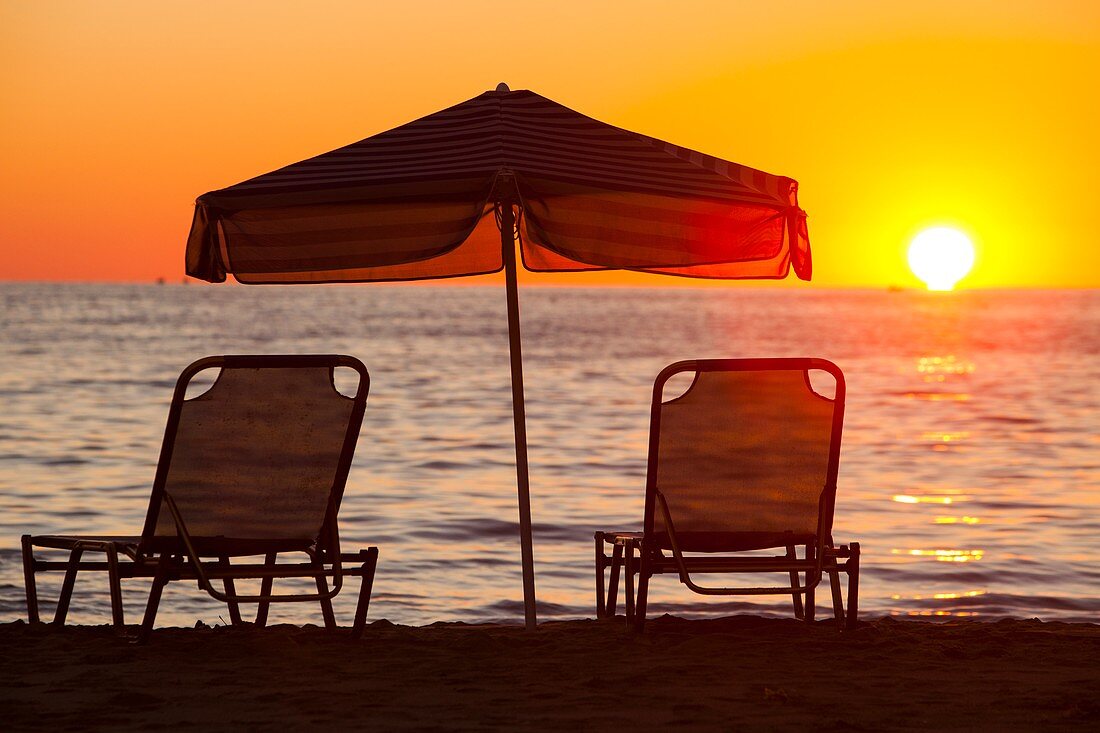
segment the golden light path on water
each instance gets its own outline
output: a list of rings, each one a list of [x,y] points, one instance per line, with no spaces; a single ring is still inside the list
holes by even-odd
[[[944,250],[944,241],[929,242],[918,237],[910,249],[910,263],[914,265],[914,272],[928,283],[931,290],[950,290],[956,281],[969,270],[969,263],[951,263],[950,241]],[[919,356],[915,361],[914,370],[923,384],[947,387],[973,375],[976,370],[975,364],[954,354]],[[981,549],[933,548],[892,548],[889,553],[895,557],[930,559],[942,563],[972,563],[983,559],[985,551]],[[960,489],[941,489],[918,493],[896,494],[891,497],[893,502],[904,505],[937,505],[946,507],[968,502],[972,498]],[[935,453],[947,452],[972,438],[970,430],[941,429],[922,431],[920,438]],[[983,590],[949,591],[927,594],[892,594],[891,599],[899,601],[955,601],[983,596],[988,592]],[[969,402],[973,396],[967,391],[937,391],[907,393],[907,397],[932,402]],[[914,611],[892,611],[896,615],[946,617],[966,617],[979,615],[979,611],[963,610],[926,609]],[[936,516],[931,520],[933,524],[970,526],[979,524],[981,520],[974,516]],[[933,240],[943,232],[934,232],[930,235]]]
[[[908,504],[944,504],[946,505],[965,500],[965,498],[960,496],[924,496],[902,495],[893,495],[892,500],[899,503]]]
[[[984,551],[979,549],[969,549],[965,550],[953,549],[911,549],[907,550],[894,548],[890,552],[894,555],[905,555],[921,557],[932,557],[941,562],[965,562],[981,560],[984,555]]]

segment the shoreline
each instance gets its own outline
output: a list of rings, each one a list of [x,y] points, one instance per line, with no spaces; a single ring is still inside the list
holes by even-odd
[[[930,621],[877,617],[841,633],[829,620],[810,625],[795,620],[740,616],[709,620],[687,620],[667,616],[651,619],[644,634],[628,632],[622,620],[546,622],[531,634],[516,626],[439,623],[421,627],[398,626],[384,620],[370,623],[362,641],[315,627],[156,629],[148,646],[133,646],[107,626],[54,627],[16,622],[0,624],[0,708],[7,730],[147,730],[151,728],[262,729],[281,728],[503,730],[716,729],[779,730],[1035,730],[1095,725],[1100,711],[1094,692],[1100,684],[1100,625],[1032,620]]]

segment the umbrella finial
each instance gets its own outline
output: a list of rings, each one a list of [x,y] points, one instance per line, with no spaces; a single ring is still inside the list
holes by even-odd
[[[496,86],[495,91],[499,93],[504,92],[510,92],[510,88],[508,86],[505,82],[501,82]]]

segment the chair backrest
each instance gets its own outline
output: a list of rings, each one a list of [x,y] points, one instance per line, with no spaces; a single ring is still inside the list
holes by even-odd
[[[686,551],[712,552],[757,549],[811,543],[830,534],[838,468],[845,393],[843,374],[831,361],[808,359],[698,360],[679,362],[662,371],[654,385],[644,531],[661,547],[670,548],[667,523],[654,494],[659,490],[666,503],[679,546]],[[686,392],[665,402],[664,389],[670,378],[683,372],[694,373],[694,380]],[[809,374],[816,369],[833,376],[836,391],[831,399],[813,390]]]
[[[176,525],[165,499],[166,493],[175,503],[200,554],[246,554],[283,549],[303,549],[314,544],[324,546],[341,499],[364,412],[370,379],[364,365],[354,357],[334,355],[282,356],[211,356],[191,364],[180,376],[175,389],[142,539],[144,551],[180,551]],[[339,366],[355,370],[359,381],[354,398],[340,394],[334,385],[334,370]],[[188,399],[185,394],[196,375],[210,369],[220,369],[208,391]]]

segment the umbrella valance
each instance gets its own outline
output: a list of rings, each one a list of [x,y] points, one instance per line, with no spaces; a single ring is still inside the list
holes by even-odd
[[[811,261],[804,212],[798,207],[796,181],[729,162],[596,121],[530,91],[492,91],[392,130],[199,197],[187,246],[187,274],[210,281],[223,281],[228,273],[247,283],[347,282],[441,278],[497,272],[503,268],[500,232],[493,209],[504,203],[517,205],[521,258],[526,269],[543,272],[601,269],[623,269],[705,278],[783,278],[792,266],[799,278],[810,279]]]

